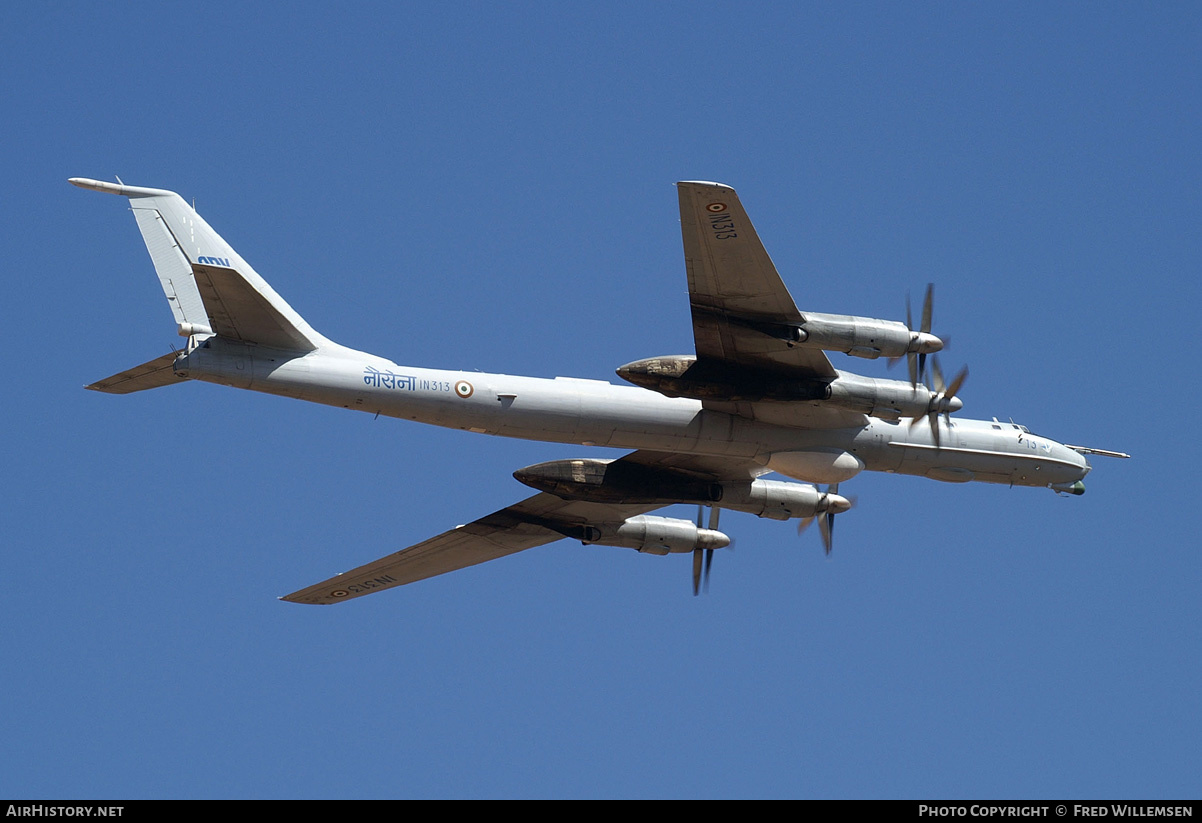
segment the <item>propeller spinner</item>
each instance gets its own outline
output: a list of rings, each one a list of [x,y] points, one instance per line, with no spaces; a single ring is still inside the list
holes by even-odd
[[[938,357],[932,357],[932,394],[926,415],[930,426],[934,443],[937,448],[940,444],[940,430],[938,418],[941,413],[950,425],[950,413],[962,409],[963,403],[956,395],[964,383],[968,375],[968,366],[963,367],[949,386],[945,384]],[[910,425],[911,429],[915,427],[923,416],[915,416]]]
[[[825,552],[829,556],[832,550],[833,538],[833,524],[835,514],[847,511],[853,506],[853,500],[842,496],[838,494],[839,483],[830,485],[820,499],[814,515],[802,519],[799,523],[797,532],[800,536],[817,518]]]

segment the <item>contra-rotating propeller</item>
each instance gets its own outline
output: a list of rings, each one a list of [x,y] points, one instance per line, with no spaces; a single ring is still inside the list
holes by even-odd
[[[798,536],[802,535],[815,519],[818,519],[819,527],[826,555],[830,556],[833,540],[833,524],[835,514],[847,511],[854,505],[854,499],[849,499],[838,494],[839,483],[835,483],[828,486],[826,491],[821,495],[814,515],[801,519],[798,526]]]
[[[941,351],[946,342],[931,333],[933,314],[933,283],[929,283],[924,297],[921,324],[916,332],[914,328],[909,292],[906,297],[906,326],[911,332],[911,344],[905,356],[907,360],[910,381],[912,388],[916,388],[920,380],[926,382],[926,354]],[[892,368],[902,357],[891,357],[887,363]]]
[[[931,430],[934,443],[937,449],[940,445],[940,431],[938,417],[942,413],[950,426],[950,413],[959,410],[964,404],[956,396],[968,376],[968,366],[963,367],[949,386],[945,384],[938,357],[934,356],[932,360],[932,375],[933,385],[930,389],[933,393],[926,414]],[[912,430],[923,417],[916,414],[910,425]]]

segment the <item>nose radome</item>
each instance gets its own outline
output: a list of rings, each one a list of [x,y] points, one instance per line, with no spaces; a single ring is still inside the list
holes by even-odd
[[[1081,477],[1084,478],[1092,469],[1092,467],[1087,460],[1085,455],[1075,452],[1073,452],[1077,459],[1082,471]]]
[[[1085,455],[1075,450],[1062,445],[1057,445],[1053,453],[1057,456],[1073,464],[1078,468],[1079,474],[1073,479],[1078,480],[1083,479],[1092,469]]]

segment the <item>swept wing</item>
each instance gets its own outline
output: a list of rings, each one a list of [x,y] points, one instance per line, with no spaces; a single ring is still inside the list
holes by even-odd
[[[599,533],[611,533],[629,518],[669,505],[663,501],[611,503],[580,499],[566,499],[544,492],[410,547],[280,598],[290,602],[327,605],[469,567],[568,537],[590,542]],[[697,478],[746,481],[768,471],[752,461],[645,451],[640,449],[615,462],[648,469],[662,469]]]
[[[696,351],[699,361],[720,361],[729,365],[808,378],[834,378],[838,374],[822,350],[789,346],[792,332],[804,320],[760,240],[734,189],[714,182],[686,181],[677,184]]]
[[[805,321],[763,245],[735,190],[723,184],[701,181],[677,182],[683,244],[697,361],[692,371],[702,380],[713,379],[720,384],[754,388],[786,381],[822,385],[840,376],[823,350],[793,345],[799,324]],[[704,407],[736,416],[800,428],[825,429],[861,426],[864,415],[814,402],[759,401],[727,395],[729,399],[710,397],[703,399]]]
[[[283,597],[286,601],[310,604],[331,604],[475,565],[570,536],[572,531],[596,522],[620,522],[629,517],[657,508],[658,504],[639,506],[602,504],[578,500],[568,501],[546,493],[541,493],[489,515],[441,534],[408,548]]]

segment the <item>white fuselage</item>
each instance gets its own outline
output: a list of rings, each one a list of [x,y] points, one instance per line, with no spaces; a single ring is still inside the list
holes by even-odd
[[[542,441],[745,458],[800,480],[837,483],[862,469],[925,476],[952,482],[980,481],[1034,486],[1067,485],[1082,479],[1090,468],[1084,457],[1062,445],[1009,423],[958,419],[943,423],[937,448],[926,420],[911,428],[909,418],[894,422],[862,416],[854,426],[813,428],[815,419],[821,419],[821,404],[783,404],[778,420],[752,419],[704,407],[700,400],[667,397],[646,389],[594,380],[562,378],[551,379],[397,366],[386,359],[338,346],[301,354],[212,337],[192,344],[174,365],[181,376],[365,412],[487,434]],[[801,415],[790,425],[790,415]]]

